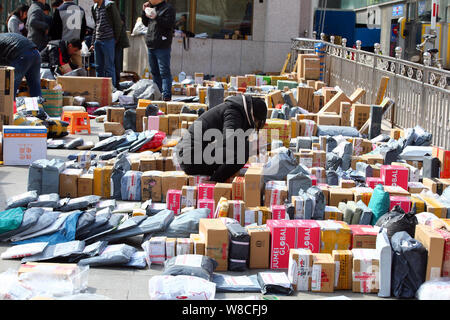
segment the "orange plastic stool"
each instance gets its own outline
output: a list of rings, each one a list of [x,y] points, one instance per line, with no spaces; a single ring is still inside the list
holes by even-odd
[[[62,121],[69,122],[69,125],[67,129],[71,134],[75,134],[75,133],[83,130],[87,130],[90,135],[91,131],[89,114],[86,112],[72,111],[65,111],[67,112],[63,112],[61,119]]]

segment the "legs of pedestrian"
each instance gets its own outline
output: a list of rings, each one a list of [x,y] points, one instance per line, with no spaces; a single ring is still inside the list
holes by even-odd
[[[167,49],[159,49],[158,58],[158,63],[161,76],[162,80],[162,92],[164,100],[171,100],[172,96],[172,79],[170,63],[171,59],[171,48]]]
[[[103,41],[97,40],[94,45],[95,53],[96,73],[97,77],[110,77],[114,86],[116,82],[115,65],[115,39]]]
[[[152,78],[158,87],[161,93],[163,92],[162,84],[162,80],[159,68],[159,66],[157,54],[157,50],[153,49],[149,49],[148,56],[149,54],[149,63],[152,75]]]
[[[116,46],[115,53],[115,65],[116,81],[115,86],[117,87],[120,81],[120,74],[123,70],[123,48],[120,48]]]
[[[94,44],[95,63],[96,67],[96,76],[99,77],[104,77],[105,75],[104,67],[105,61],[104,63],[103,48],[103,42],[101,41],[96,41]]]
[[[39,53],[36,49],[31,54],[29,67],[25,75],[31,97],[35,97],[42,96],[40,78],[40,72],[41,58]]]

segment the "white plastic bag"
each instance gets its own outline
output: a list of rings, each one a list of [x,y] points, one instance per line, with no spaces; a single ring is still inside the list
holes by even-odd
[[[198,277],[190,276],[180,275],[178,276],[153,276],[149,281],[149,294],[151,300],[214,300],[216,289],[216,284]]]
[[[33,295],[33,293],[30,288],[28,288],[19,282],[17,271],[9,269],[1,274],[0,275],[0,300],[26,300],[30,299]]]
[[[417,298],[420,300],[450,300],[450,278],[439,278],[434,280],[428,281],[422,284],[417,292]]]
[[[4,259],[16,259],[25,257],[30,256],[41,253],[47,246],[49,242],[35,242],[37,243],[32,243],[20,245],[18,245],[8,248],[6,251],[1,254],[1,258]]]
[[[131,34],[131,36],[145,35],[147,32],[147,28],[143,23],[141,17],[138,17],[135,25]]]

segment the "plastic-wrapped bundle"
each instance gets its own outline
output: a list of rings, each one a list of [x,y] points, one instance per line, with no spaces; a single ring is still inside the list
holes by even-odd
[[[118,153],[117,150],[112,150],[114,151],[111,151],[101,154],[99,157],[100,160],[104,160],[104,161],[112,159],[116,157],[117,157]]]
[[[58,209],[63,212],[67,212],[77,210],[85,209],[91,206],[93,206],[99,201],[101,197],[94,195],[89,195],[91,196],[87,196],[71,199],[61,207]]]
[[[82,266],[87,265],[91,267],[110,266],[114,266],[123,265],[127,263],[131,260],[132,255],[137,251],[136,248],[126,244],[116,244],[107,246],[99,256],[89,257],[91,258],[81,259],[77,264]]]
[[[35,191],[31,191],[9,198],[6,202],[6,210],[12,209],[15,208],[22,207],[26,208],[30,202],[33,202],[37,200],[38,196],[37,192]]]
[[[153,276],[149,281],[149,294],[151,300],[176,300],[180,299],[185,300],[214,300],[216,287],[214,283],[195,276],[186,276],[182,275],[178,276],[171,276],[168,275],[164,276]]]
[[[351,210],[353,213],[352,218],[350,224],[355,225],[359,225],[363,210],[358,206],[356,204],[354,201],[348,201],[347,204],[347,208]]]
[[[96,209],[89,209],[81,214],[77,222],[77,231],[88,226],[89,226],[94,223],[95,219],[96,211]]]
[[[419,300],[450,300],[450,278],[446,277],[447,278],[439,278],[423,283],[418,290],[416,295]]]
[[[59,194],[55,193],[51,193],[53,194],[44,194],[39,196],[37,200],[38,201],[30,202],[28,205],[29,208],[35,207],[39,207],[44,208],[42,207],[49,208],[57,208],[59,204],[59,200],[60,200]]]
[[[36,243],[26,244],[22,245],[18,245],[10,247],[4,252],[1,254],[1,258],[4,259],[17,259],[38,254],[40,253],[47,247],[48,243],[46,242],[38,242]]]
[[[362,211],[359,223],[356,224],[363,225],[369,225],[371,224],[373,212],[372,211],[362,200],[360,200],[356,203],[358,207],[362,209]]]
[[[25,257],[21,260],[21,263],[42,261],[49,260],[57,258],[63,258],[69,256],[73,254],[80,254],[84,250],[85,246],[84,241],[69,241],[71,242],[60,243],[53,245],[49,245],[40,253],[31,256]]]
[[[27,210],[23,213],[23,217],[19,227],[16,228],[0,234],[0,241],[5,241],[9,239],[13,236],[29,229],[35,225],[37,223],[42,212],[35,210]]]
[[[92,244],[85,246],[82,252],[78,254],[73,254],[68,257],[67,260],[68,263],[75,263],[83,259],[96,256],[103,252],[106,247],[107,247],[108,243],[109,242],[103,241],[99,241]]]
[[[339,177],[335,170],[327,170],[326,172],[327,180],[327,184],[331,186],[338,186],[339,184]]]
[[[314,207],[312,214],[311,219],[316,220],[322,220],[324,219],[325,207],[326,206],[325,202],[325,198],[323,193],[321,189],[315,186],[313,186],[307,190],[307,194],[313,199]]]
[[[281,151],[269,159],[268,163],[264,165],[263,169],[264,181],[265,183],[269,181],[276,180],[274,181],[284,180],[287,175],[295,169],[298,165],[296,160],[292,152],[288,149],[282,147]]]
[[[352,127],[342,126],[332,126],[320,125],[318,126],[317,135],[320,136],[338,136],[340,135],[348,137],[360,137],[360,133],[359,132],[356,128]]]
[[[245,271],[247,268],[247,262],[249,257],[250,237],[246,229],[239,224],[234,223],[226,225],[228,230],[230,238],[229,255],[229,259],[228,270],[233,271]]]
[[[289,280],[285,272],[260,272],[257,274],[257,278],[260,285],[262,294],[269,294],[274,293],[272,294],[292,295],[294,291],[292,285]]]
[[[212,275],[218,264],[215,260],[207,256],[199,255],[186,254],[184,255],[179,255],[165,261],[164,266],[164,270],[163,275],[170,275],[174,276],[183,275],[188,275],[198,277],[209,281],[212,279]]]
[[[125,130],[130,130],[137,131],[136,128],[136,110],[134,109],[129,109],[125,111],[124,116],[124,121],[123,125]]]
[[[141,99],[151,100],[156,101],[161,100],[162,96],[160,91],[157,86],[152,80],[146,79],[142,79],[135,83],[131,87],[124,91],[124,94],[128,96],[133,97],[136,103]]]
[[[121,194],[122,200],[127,201],[141,201],[141,182],[142,172],[136,171],[129,171],[124,174],[121,180]]]
[[[118,156],[116,163],[114,164],[113,171],[111,177],[113,185],[113,198],[119,200],[123,199],[122,198],[121,191],[121,182],[122,178],[125,174],[127,172],[131,170],[131,162],[128,158],[128,153],[123,153]]]
[[[245,276],[234,276],[218,274],[213,274],[212,282],[216,283],[216,292],[229,292],[231,293],[236,292],[261,292],[261,287],[257,279],[257,275]]]
[[[19,241],[20,238],[30,235],[45,229],[52,225],[58,218],[60,214],[59,212],[50,211],[46,211],[42,208],[31,208],[26,211],[35,211],[39,216],[38,221],[34,225],[27,229],[13,235],[10,239],[13,242]]]
[[[200,209],[195,209],[182,214],[174,218],[170,225],[165,230],[161,232],[157,232],[154,236],[166,236],[172,238],[186,238],[190,237],[190,234],[197,234],[199,231],[199,225],[200,219],[204,219],[208,217],[210,213],[210,209],[206,208],[202,208]]]
[[[392,265],[392,292],[395,297],[402,298],[411,298],[415,297],[417,291],[425,281],[427,267],[428,251],[418,240],[412,238],[407,232],[402,231],[394,234],[391,238],[391,244],[393,252]]]

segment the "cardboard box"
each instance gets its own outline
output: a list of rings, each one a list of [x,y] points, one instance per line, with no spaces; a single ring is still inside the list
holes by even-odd
[[[177,256],[190,254],[194,254],[194,244],[191,238],[177,238],[176,249],[176,254]]]
[[[389,193],[391,197],[392,196],[410,196],[410,193],[403,188],[399,186],[384,186],[384,191]]]
[[[352,251],[348,250],[332,250],[332,256],[335,263],[335,275],[334,290],[352,290],[352,282],[353,260],[353,256]]]
[[[194,254],[199,255],[205,255],[205,241],[203,237],[199,234],[190,234],[190,239],[191,239],[193,244]]]
[[[356,184],[354,180],[347,180],[341,179],[340,182],[340,188],[347,189],[353,188],[357,185]]]
[[[272,207],[271,205],[272,215],[272,219],[275,220],[284,220],[286,216],[286,209],[285,205],[273,205]]]
[[[366,185],[370,188],[375,189],[375,187],[379,184],[385,185],[383,179],[375,177],[367,177],[366,180]]]
[[[424,177],[423,180],[423,185],[433,192],[434,193],[440,195],[442,195],[444,189],[444,185],[439,179],[433,178],[428,178]]]
[[[411,207],[415,207],[413,206],[416,205],[416,211],[417,215],[419,213],[425,212],[426,208],[425,203],[418,195],[411,195]]]
[[[245,182],[245,178],[243,177],[236,177],[233,179],[232,186],[232,199],[235,200],[244,200],[244,194]]]
[[[350,126],[351,124],[351,118],[350,120],[351,114],[351,106],[352,106],[350,102],[348,102],[342,101],[340,105],[340,111],[339,113],[341,117],[341,125],[344,126]]]
[[[227,271],[228,267],[228,252],[229,240],[228,229],[224,224],[221,219],[200,219],[199,226],[199,233],[204,237],[205,241],[205,255],[211,258],[215,259],[218,264],[216,271]]]
[[[61,76],[57,78],[57,83],[61,85],[65,93],[71,96],[81,96],[86,98],[86,101],[97,102],[99,103],[101,107],[106,106],[110,106],[112,103],[112,78],[88,77],[75,77]]]
[[[446,179],[450,178],[450,151],[444,149],[439,147],[434,146],[432,152],[432,156],[437,158],[440,160],[441,166],[440,174],[440,178]]]
[[[193,207],[196,208],[197,204],[198,192],[198,188],[195,186],[183,186],[181,192],[182,190],[181,203],[181,208],[189,207]]]
[[[3,125],[12,125],[14,121],[14,105],[13,107],[14,99],[14,77],[15,69],[12,67],[1,66],[0,69],[0,131],[4,130],[3,129]]]
[[[425,202],[426,207],[426,211],[434,214],[439,218],[447,218],[447,206],[441,202],[437,199],[421,194],[420,199]],[[413,200],[414,202],[414,197]]]
[[[93,195],[93,184],[94,178],[93,174],[82,174],[78,179],[78,186],[77,193],[78,197]]]
[[[140,161],[140,171],[144,172],[151,171],[155,171],[156,169],[156,157],[152,155],[150,156],[146,156],[141,158]]]
[[[317,113],[321,111],[321,110],[324,106],[324,97],[323,95],[314,93],[313,96],[313,107],[312,111],[313,113]]]
[[[107,110],[107,121],[109,122],[113,122],[120,123],[122,126],[124,123],[124,118],[125,108],[119,107],[108,107]]]
[[[311,220],[295,220],[291,222],[293,222],[296,227],[297,233],[297,242],[294,248],[309,249],[313,253],[320,253],[320,242],[321,230],[320,226],[317,221]]]
[[[353,201],[354,197],[353,192],[351,189],[346,189],[335,187],[331,188],[329,188],[330,192],[330,200],[329,205],[332,206],[338,207],[339,203],[342,202]]]
[[[229,206],[228,213],[228,217],[234,219],[240,223],[242,225],[244,217],[245,217],[245,203],[241,200],[229,200],[228,202]]]
[[[208,183],[210,177],[208,176],[188,176],[188,185],[191,186],[197,186],[201,183]]]
[[[150,238],[149,243],[149,259],[152,264],[164,264],[164,263],[166,259],[166,241],[167,237],[163,236],[159,236],[161,237],[154,237]]]
[[[118,122],[105,122],[104,125],[104,132],[110,132],[115,136],[120,136],[124,134],[125,132],[125,130],[122,124]]]
[[[296,98],[298,105],[299,106],[304,109],[308,111],[313,112],[312,111],[314,107],[314,88],[307,86],[299,86],[297,89],[297,94]]]
[[[444,247],[445,243],[444,238],[441,234],[434,230],[429,226],[420,224],[417,224],[415,231],[415,239],[422,243],[424,247],[428,250],[428,257],[427,264],[426,281],[434,280],[441,277],[443,260],[444,258]]]
[[[410,212],[411,208],[411,201],[410,197],[402,196],[391,196],[390,199],[390,210],[391,210],[397,205],[399,205],[406,213]]]
[[[435,231],[441,235],[444,239],[444,254],[442,268],[441,276],[444,277],[449,277],[450,275],[450,231],[449,233],[450,228],[449,227],[445,227],[441,229],[435,229]]]
[[[305,79],[304,69],[305,59],[317,59],[318,57],[317,55],[313,54],[299,54],[297,60],[297,80],[299,83],[301,79]]]
[[[330,101],[338,94],[338,91],[333,87],[322,87],[321,92],[322,90],[322,94],[324,97],[324,101],[325,105]]]
[[[324,220],[331,220],[342,221],[343,219],[343,213],[337,207],[333,206],[327,206],[325,207]]]
[[[78,198],[78,178],[82,175],[83,171],[82,169],[66,169],[59,175],[59,194],[61,198],[65,197],[74,198]]]
[[[261,205],[261,196],[263,184],[263,176],[261,167],[250,167],[245,174],[244,195],[244,201],[247,207],[256,207]]]
[[[366,122],[370,117],[371,106],[370,105],[360,104],[354,104],[352,105],[351,116],[351,127],[356,127],[359,131],[361,128]]]
[[[184,185],[187,185],[188,177],[184,172],[180,171],[166,171],[168,172],[163,172],[162,177],[162,190],[161,190],[163,198],[162,202],[165,202],[167,192],[169,189],[180,190],[181,190]]]
[[[4,165],[9,166],[30,166],[34,161],[47,158],[47,128],[44,126],[16,126],[4,125],[2,134],[3,140],[3,157]]]
[[[351,230],[348,225],[344,222],[340,221],[326,220],[328,221],[316,221],[320,226],[321,233],[320,240],[320,253],[327,253],[331,254],[333,250],[349,250],[351,245]]]
[[[289,251],[291,248],[295,248],[296,240],[296,230],[297,228],[293,221],[283,220],[267,220],[267,225],[270,230],[271,236],[271,240],[270,269],[288,269],[289,259]]]
[[[270,249],[270,229],[266,226],[250,226],[246,228],[250,236],[250,242],[249,261],[248,259],[250,269],[269,269]]]
[[[265,197],[264,204],[266,207],[270,207],[273,205],[277,205],[284,204],[288,196],[288,189],[285,181],[268,181],[265,186]]]
[[[399,186],[406,190],[408,190],[409,173],[408,169],[400,166],[382,165],[380,171],[380,178],[384,181],[384,185],[389,186]]]
[[[335,276],[335,264],[333,258],[331,254],[315,253],[312,254],[313,260],[313,264],[311,276],[311,292],[320,292],[324,293],[326,292],[330,293],[334,292]]]
[[[214,188],[214,200],[217,207],[217,205],[221,197],[225,197],[227,200],[231,200],[232,198],[232,184],[230,183],[217,183]]]
[[[338,126],[342,125],[341,124],[341,116],[337,114],[319,114],[318,117],[318,121],[317,125]]]
[[[163,172],[159,171],[147,171],[142,174],[141,181],[141,196],[143,201],[150,200],[154,202],[162,202],[162,180]]]
[[[379,290],[379,255],[376,249],[352,249],[353,257],[353,276],[352,291],[360,293],[377,293]]]
[[[352,237],[351,248],[357,248],[376,249],[376,238],[378,233],[377,229],[370,225],[349,225],[351,231]]]
[[[307,137],[316,136],[317,132],[317,125],[315,121],[306,119],[304,120],[300,120],[300,136],[305,136]]]
[[[369,203],[371,199],[373,193],[373,189],[372,188],[360,187],[355,187],[354,189],[353,187],[354,197],[354,201],[357,202],[361,200],[368,206]]]
[[[198,186],[198,200],[206,199],[213,200],[214,200],[214,192],[215,184],[209,183],[200,183]]]
[[[197,208],[208,208],[210,211],[208,218],[214,218],[215,210],[216,207],[213,199],[201,199],[197,201]]]
[[[309,80],[319,80],[320,78],[320,59],[316,58],[305,58],[303,61],[303,75],[304,79]]]
[[[304,249],[290,249],[289,256],[288,278],[293,286],[294,291],[311,291],[311,275],[313,263],[312,254],[310,250]]]
[[[304,166],[308,168],[312,168],[314,165],[313,166],[314,159],[314,155],[313,151],[308,150],[304,150],[300,149],[300,152],[294,154],[299,164]]]
[[[160,115],[159,118],[159,131],[165,132],[167,135],[169,132],[169,116],[167,115]]]
[[[175,215],[179,214],[181,210],[181,196],[182,192],[181,190],[177,190],[169,189],[166,196],[167,209],[173,211]]]
[[[165,241],[166,246],[166,250],[165,255],[166,253],[166,260],[168,260],[172,258],[177,255],[176,253],[176,249],[177,239],[175,238],[166,238],[166,243]]]
[[[244,212],[244,216],[242,217],[241,218],[241,225],[245,227],[252,224],[257,223],[257,225],[262,225],[266,224],[267,220],[272,219],[272,213],[269,208],[265,207],[263,207],[257,206],[259,207],[254,207],[246,208]]]

